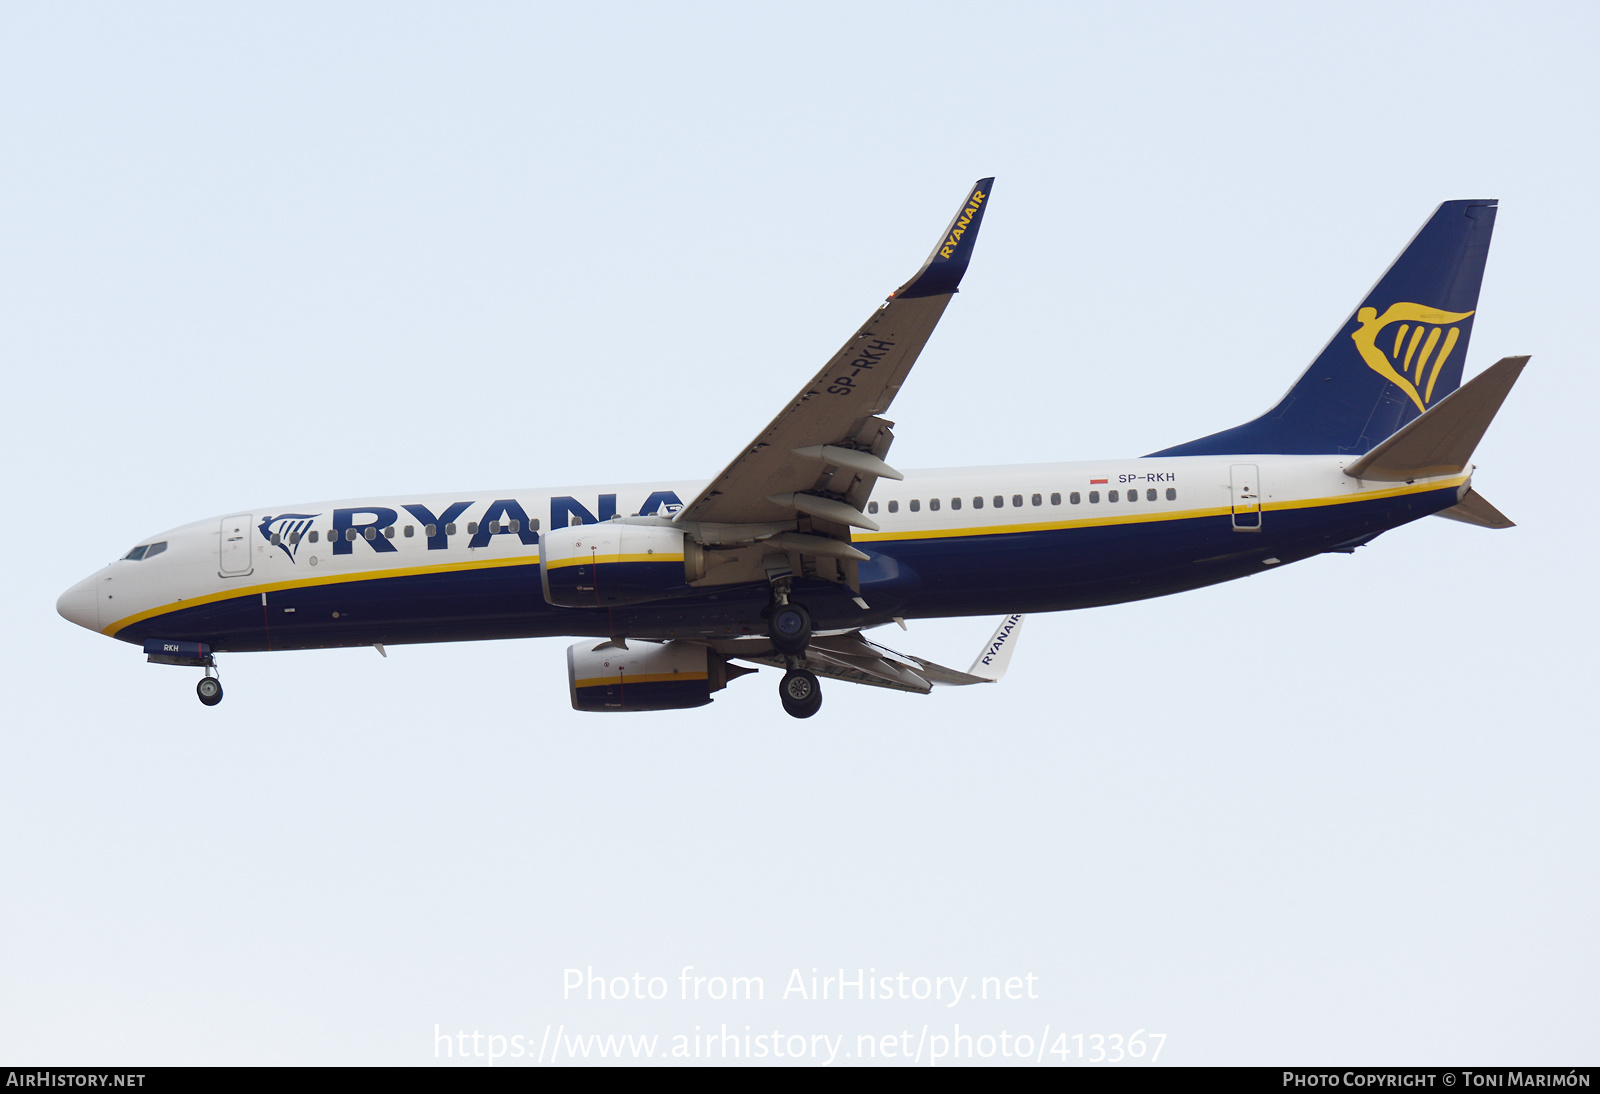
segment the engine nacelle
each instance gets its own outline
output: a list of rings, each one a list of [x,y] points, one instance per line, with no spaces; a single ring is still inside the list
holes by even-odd
[[[725,687],[729,679],[757,670],[730,665],[707,647],[676,641],[664,642],[630,641],[628,650],[610,646],[597,650],[593,639],[568,647],[569,686],[573,709],[592,712],[643,711],[693,708],[711,703],[711,693]]]
[[[628,524],[614,521],[554,529],[541,535],[540,573],[545,599],[555,606],[583,608],[613,607],[690,594],[695,591],[687,582],[703,574],[703,551],[680,530],[670,527]]]

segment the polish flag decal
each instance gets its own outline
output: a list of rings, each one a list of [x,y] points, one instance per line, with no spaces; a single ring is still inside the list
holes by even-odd
[[[1108,480],[1104,478],[1097,479],[1093,479],[1089,480],[1091,485],[1103,484],[1107,484]]]

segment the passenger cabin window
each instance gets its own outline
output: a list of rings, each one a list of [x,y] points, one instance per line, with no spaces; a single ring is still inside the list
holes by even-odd
[[[916,512],[920,511],[920,499],[912,499],[909,503],[909,508],[911,512]]]
[[[394,526],[389,526],[384,529],[383,533],[386,539],[391,539],[395,538],[396,530]]]
[[[1157,501],[1157,491],[1153,488],[1146,490],[1146,501]]]
[[[1004,505],[1004,497],[998,495],[993,498],[993,504],[995,508],[1002,508]],[[1018,504],[1020,504],[1020,497],[1018,500]]]
[[[377,538],[376,528],[368,526],[363,533],[365,539],[372,541]]]
[[[309,542],[316,544],[319,540],[319,532],[313,529],[309,534]]]
[[[888,502],[888,512],[892,514],[898,512],[899,504],[897,500],[892,500]]]
[[[1081,503],[1081,494],[1075,491],[1070,493],[1070,504],[1077,505]]]
[[[1023,503],[1022,495],[1018,494],[1013,496],[1012,501],[1012,505],[1015,507],[1021,507]],[[1036,500],[1035,504],[1037,504]]]
[[[301,535],[299,532],[291,532],[289,538],[289,542],[291,545],[300,543]]]
[[[1173,501],[1177,499],[1177,491],[1173,488],[1166,488],[1166,500]]]
[[[414,534],[414,526],[406,525],[404,528],[403,534],[405,538],[413,538]]]
[[[467,526],[467,534],[472,535],[477,535],[479,526],[477,522],[469,522]]]
[[[1042,505],[1042,496],[1037,493],[1033,494],[1031,499],[1032,505],[1037,507]],[[1059,495],[1057,498],[1057,504],[1059,504]]]
[[[445,531],[447,536],[452,536],[457,534],[457,526],[454,522],[446,524]]]
[[[982,509],[984,505],[984,499],[980,496],[975,496],[972,500],[973,508],[978,509]],[[959,499],[953,500],[953,506],[959,508]]]
[[[491,521],[489,523],[488,530],[490,534],[498,534],[501,530],[499,521]]]
[[[869,514],[876,514],[878,511],[878,504],[875,500],[868,503],[867,510]]]
[[[520,533],[521,527],[520,520],[512,519],[509,523],[509,531],[512,533]]]
[[[954,510],[958,510],[962,507],[962,502],[960,498],[951,498],[951,508]]]
[[[940,499],[934,498],[930,500],[929,505],[930,511],[938,511],[940,508]]]
[[[1061,503],[1061,496],[1059,492],[1053,492],[1051,495],[1051,504],[1058,507]],[[1072,504],[1078,504],[1075,497]]]
[[[270,537],[270,545],[280,545],[282,542],[281,534],[277,533],[272,533]]]
[[[1128,490],[1127,499],[1130,503],[1139,501],[1139,493],[1137,489]]]
[[[1111,490],[1108,494],[1108,502],[1115,503],[1119,501],[1119,491],[1115,490]],[[1093,495],[1091,495],[1091,500],[1095,500]]]
[[[1097,504],[1101,501],[1099,491],[1090,491],[1088,496],[1090,504]]]
[[[529,521],[529,531],[538,531],[540,528],[540,522],[538,518],[534,518]]]

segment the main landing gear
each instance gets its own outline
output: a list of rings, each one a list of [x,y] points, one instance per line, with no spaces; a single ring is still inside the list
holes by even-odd
[[[200,701],[208,707],[218,705],[223,697],[223,689],[217,676],[212,675],[212,669],[207,667],[206,674],[199,682],[196,689]]]
[[[779,689],[781,702],[786,713],[795,718],[809,718],[820,709],[822,698],[818,677],[806,669],[790,668],[781,680]]]
[[[779,685],[780,700],[786,713],[795,718],[809,718],[820,709],[822,698],[819,681],[816,675],[803,667],[804,655],[812,635],[812,620],[805,606],[788,601],[789,580],[784,578],[773,582],[773,601],[768,618],[768,633],[774,649],[784,656],[787,670]]]
[[[812,633],[812,622],[808,610],[799,604],[787,603],[773,608],[769,620],[769,632],[773,645],[778,651],[787,655],[802,655],[809,644]]]

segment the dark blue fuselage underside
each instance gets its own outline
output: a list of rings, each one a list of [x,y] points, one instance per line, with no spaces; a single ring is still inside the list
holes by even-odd
[[[1452,487],[1408,495],[1265,512],[1260,531],[1237,531],[1229,514],[1049,530],[871,542],[872,561],[860,563],[862,610],[847,586],[797,576],[792,597],[808,606],[819,630],[869,626],[905,618],[1031,613],[1099,606],[1165,595],[1263,572],[1272,558],[1284,564],[1367,540],[1381,532],[1457,504],[1457,490]],[[530,564],[368,579],[274,591],[263,602],[259,592],[161,614],[121,629],[114,637],[138,644],[155,637],[204,642],[217,651],[256,651],[555,636],[718,637],[764,634],[769,592],[765,584],[720,587],[690,596],[612,610],[553,607],[544,600],[536,558]]]

